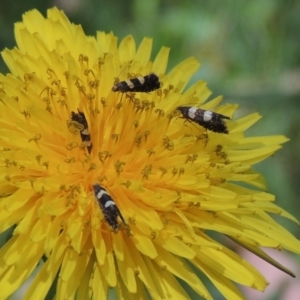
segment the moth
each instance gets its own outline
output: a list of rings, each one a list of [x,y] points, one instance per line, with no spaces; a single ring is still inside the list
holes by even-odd
[[[151,74],[145,76],[141,76],[123,81],[117,83],[112,87],[112,91],[115,92],[119,92],[123,93],[130,92],[143,92],[147,93],[158,89],[161,87],[161,82],[159,81],[159,77],[154,73],[149,73]]]
[[[92,147],[91,135],[90,134],[87,121],[84,113],[79,110],[78,109],[78,113],[76,113],[72,111],[71,116],[72,121],[75,121],[79,123],[83,127],[81,131],[80,129],[80,134],[82,142],[87,148],[88,152],[91,153]]]
[[[115,232],[119,228],[118,219],[119,216],[122,221],[126,226],[126,223],[119,209],[114,201],[108,192],[102,187],[98,184],[94,184],[93,189],[94,187],[94,193],[98,203],[101,209],[103,214],[106,221],[113,229]]]
[[[182,116],[182,118],[184,118],[197,124],[198,124],[208,130],[218,133],[228,134],[229,132],[226,124],[224,120],[229,119],[231,119],[229,117],[209,110],[204,110],[199,108],[188,106],[180,106],[176,108],[181,112]]]

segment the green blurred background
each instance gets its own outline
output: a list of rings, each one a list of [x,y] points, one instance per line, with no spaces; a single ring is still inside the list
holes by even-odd
[[[283,134],[292,139],[274,156],[254,168],[263,173],[267,180],[270,193],[275,194],[277,198],[277,204],[293,214],[299,219],[300,206],[299,201],[300,188],[299,182],[300,172],[298,159],[300,147],[299,133],[300,117],[300,1],[288,0],[215,1],[195,0],[129,0],[125,1],[107,0],[50,0],[46,1],[0,0],[0,49],[15,47],[13,24],[22,19],[22,14],[28,10],[36,8],[45,15],[48,8],[56,6],[63,10],[73,23],[81,23],[87,35],[95,35],[97,30],[112,32],[121,39],[129,34],[133,35],[138,45],[144,36],[154,37],[153,58],[163,45],[171,48],[169,70],[188,56],[194,56],[203,64],[190,83],[200,79],[206,80],[215,97],[220,94],[224,95],[224,103],[237,103],[241,106],[236,117],[240,117],[258,111],[263,117],[254,127],[247,131],[247,135]],[[288,221],[275,217],[299,238],[300,234],[299,226]],[[0,73],[7,73],[8,71],[1,58]],[[279,291],[276,296],[262,299],[281,299]],[[298,257],[294,257],[296,264],[300,265]],[[216,295],[214,299],[223,299]]]

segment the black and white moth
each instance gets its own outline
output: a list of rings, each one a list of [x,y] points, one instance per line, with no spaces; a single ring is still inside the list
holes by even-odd
[[[141,76],[123,81],[114,84],[113,88],[112,86],[112,91],[117,92],[125,93],[128,92],[145,92],[145,93],[153,91],[159,89],[161,86],[161,82],[159,81],[159,77],[154,73],[150,73],[150,74],[145,76]]]
[[[114,201],[106,190],[98,184],[94,184],[94,193],[98,203],[101,209],[103,214],[106,221],[113,229],[115,232],[119,228],[118,219],[119,216],[125,225],[126,225],[126,223],[119,209]]]
[[[76,121],[77,122],[81,125],[83,129],[81,131],[80,129],[80,134],[82,142],[87,149],[90,154],[92,149],[92,145],[91,136],[88,128],[88,124],[84,113],[79,110],[78,109],[78,113],[76,113],[72,111],[71,116],[72,121]]]
[[[191,121],[200,125],[206,129],[217,133],[221,133],[228,134],[229,132],[226,124],[223,119],[230,119],[229,117],[209,110],[204,110],[199,108],[188,106],[180,106],[176,108],[181,112],[183,118],[187,120]]]

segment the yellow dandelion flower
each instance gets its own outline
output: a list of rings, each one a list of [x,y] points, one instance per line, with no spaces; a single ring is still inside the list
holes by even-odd
[[[63,13],[54,8],[49,10],[46,19],[37,10],[29,11],[15,27],[17,46],[14,50],[4,49],[2,55],[11,72],[5,76],[0,73],[0,185],[1,199],[0,232],[13,227],[13,234],[0,251],[0,299],[6,299],[41,265],[23,299],[44,299],[52,285],[56,282],[56,299],[106,299],[110,287],[115,288],[119,299],[146,299],[148,292],[153,299],[190,299],[179,280],[185,282],[206,300],[213,298],[197,275],[200,271],[229,299],[243,298],[233,282],[263,291],[267,284],[266,279],[249,263],[211,237],[208,232],[215,231],[228,236],[260,256],[275,264],[259,247],[270,247],[300,253],[300,242],[270,217],[269,213],[278,214],[297,222],[295,218],[273,203],[274,196],[264,191],[265,183],[263,177],[252,169],[253,165],[274,154],[287,139],[282,136],[247,137],[243,133],[261,117],[256,113],[237,120],[231,120],[238,106],[229,104],[220,106],[221,96],[206,102],[211,93],[202,80],[185,90],[189,80],[200,65],[194,58],[186,59],[166,75],[169,48],[162,47],[154,60],[150,60],[152,40],[146,37],[137,49],[132,36],[126,37],[118,47],[115,35],[98,32],[96,37],[87,37],[81,27],[70,23]],[[222,134],[213,128],[222,123]],[[188,106],[198,102],[200,110]]]

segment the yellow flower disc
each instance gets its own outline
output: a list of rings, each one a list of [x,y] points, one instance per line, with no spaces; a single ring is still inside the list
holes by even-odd
[[[258,254],[260,247],[283,248],[300,253],[300,242],[270,217],[269,213],[279,214],[296,221],[292,216],[273,203],[274,196],[265,192],[265,182],[262,176],[252,169],[253,165],[274,154],[287,139],[283,136],[245,137],[244,132],[261,117],[256,113],[237,120],[232,119],[238,106],[229,104],[218,106],[223,98],[219,97],[207,101],[211,93],[202,80],[185,89],[200,64],[193,58],[186,59],[166,75],[169,49],[163,47],[151,62],[152,39],[146,37],[137,48],[132,36],[127,37],[118,45],[115,35],[98,32],[96,37],[87,37],[80,26],[72,24],[61,11],[53,7],[45,18],[36,10],[25,13],[22,22],[15,25],[16,49],[3,51],[2,55],[10,71],[7,75],[0,75],[0,232],[13,227],[13,234],[0,251],[0,299],[7,299],[36,270],[35,276],[23,299],[44,299],[56,279],[56,299],[106,299],[110,287],[115,287],[118,299],[146,299],[148,293],[154,299],[190,299],[180,282],[184,282],[205,299],[213,299],[197,274],[204,273],[227,299],[243,299],[234,282],[263,291],[268,282],[253,266],[210,236],[210,230],[229,236]],[[230,134],[215,133],[183,118],[176,107],[194,105],[198,103],[197,107],[231,117],[226,123]],[[112,87],[118,82],[153,73],[158,75],[162,87],[152,92],[113,92]],[[94,193],[93,184],[98,184],[106,190],[124,218],[117,217],[118,230],[114,230],[107,222]],[[72,113],[83,112],[87,122],[92,146],[89,152],[81,137],[82,126],[71,119]]]

